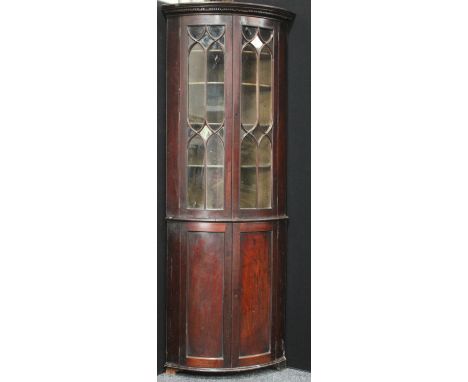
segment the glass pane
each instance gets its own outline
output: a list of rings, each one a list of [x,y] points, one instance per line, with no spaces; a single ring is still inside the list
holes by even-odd
[[[188,94],[188,119],[191,125],[197,130],[201,128],[205,118],[205,107],[204,103],[205,99],[205,53],[201,45],[195,44],[193,48],[191,49],[189,57],[189,83]]]
[[[222,142],[220,138],[215,134],[209,138],[207,145],[207,165],[223,165],[224,161],[224,147]]]
[[[207,57],[207,78],[208,82],[224,82],[224,54],[221,45],[217,42],[212,44],[208,50]]]
[[[188,198],[187,202],[188,204],[188,208],[196,209],[200,209],[204,208],[204,166],[188,166],[188,180],[187,184]]]
[[[260,84],[265,85],[271,85],[271,72],[272,66],[271,53],[268,47],[265,46],[262,50],[260,54],[260,69],[259,74]]]
[[[218,38],[224,33],[224,26],[220,25],[211,25],[207,27],[210,34],[212,37],[217,39]]]
[[[271,208],[271,167],[269,166],[265,167],[259,166],[258,179],[258,208]]]
[[[199,121],[198,123],[191,122],[191,126],[193,129],[194,130],[190,129],[193,133],[193,130],[199,132],[200,132],[200,131],[203,127],[204,126],[204,122],[203,121]]]
[[[223,167],[213,167],[207,166],[207,209],[222,209],[224,204],[224,171]]]
[[[243,141],[241,145],[241,166],[256,166],[256,144],[255,140],[251,137],[250,136],[246,136]]]
[[[261,141],[259,145],[258,152],[258,161],[259,165],[258,180],[258,208],[271,208],[271,191],[272,187],[271,170],[271,143],[268,137],[266,135]]]
[[[253,136],[256,138],[257,142],[260,141],[264,134],[264,131],[258,124],[252,132]]]
[[[205,35],[200,41],[200,42],[206,49],[213,41],[213,39],[207,34],[205,34]]]
[[[260,28],[259,33],[261,38],[265,43],[268,42],[272,35],[272,30],[268,29]]]
[[[257,117],[256,112],[256,89],[255,85],[251,86],[247,85],[243,85],[242,88],[241,111],[242,116],[241,122],[248,132],[256,122]]]
[[[207,88],[207,121],[211,124],[218,124],[222,122],[224,118],[224,55],[222,46],[217,41],[210,46],[207,55],[207,81],[208,79]]]
[[[205,88],[204,84],[190,84],[189,87],[189,121],[194,127],[197,130],[202,127],[204,120],[204,112]]]
[[[191,165],[203,165],[204,163],[204,143],[201,137],[197,135],[189,142],[188,149],[188,164]]]
[[[199,133],[202,138],[203,138],[206,142],[211,135],[212,135],[212,131],[205,125],[203,129]]]
[[[251,42],[251,43],[255,48],[259,50],[262,47],[263,43],[259,37],[258,38],[258,34]]]
[[[259,80],[260,84],[259,105],[259,124],[263,126],[269,126],[272,121],[272,113],[271,90],[271,75],[272,71],[271,69],[272,63],[270,51],[267,47],[264,47],[261,52],[260,57],[260,61]]]
[[[251,137],[246,135],[241,145],[241,170],[240,178],[241,176],[240,191],[240,208],[256,208],[256,141]]]
[[[241,168],[241,172],[240,176],[241,180],[240,189],[240,208],[256,208],[256,166],[253,167],[249,167]]]
[[[222,129],[220,128],[224,125],[221,123],[210,123],[210,127],[213,131],[214,132],[219,132],[219,134],[223,139]]]
[[[224,84],[209,83],[206,85],[207,89],[207,101],[206,99],[207,107],[207,123],[213,123],[218,124],[222,122],[224,118]]]
[[[268,137],[264,137],[261,141],[259,145],[258,154],[258,162],[260,166],[265,165],[271,165],[271,145],[270,141]]]
[[[201,38],[205,32],[205,27],[203,26],[192,26],[188,28],[189,33],[193,39],[197,40]]]
[[[243,48],[242,54],[242,83],[249,83],[256,84],[256,61],[257,53],[254,47],[250,43]]]
[[[205,55],[203,47],[197,43],[192,48],[190,51],[189,60],[189,83],[196,82],[204,82],[205,76],[205,67],[204,63],[205,59]]]
[[[254,37],[256,30],[256,28],[247,26],[243,26],[242,29],[243,34],[245,39],[250,40]]]
[[[248,131],[256,123],[257,117],[257,107],[256,93],[257,73],[256,75],[257,67],[257,54],[255,48],[250,44],[243,48],[242,57],[242,78],[241,101],[241,122]]]

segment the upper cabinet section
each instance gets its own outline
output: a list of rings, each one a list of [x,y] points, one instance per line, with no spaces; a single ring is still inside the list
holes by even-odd
[[[167,19],[167,213],[169,219],[196,220],[235,220],[278,217],[285,214],[285,111],[285,57],[284,36],[287,30],[285,21],[293,17],[289,12],[271,7],[237,3],[193,3],[163,6]]]

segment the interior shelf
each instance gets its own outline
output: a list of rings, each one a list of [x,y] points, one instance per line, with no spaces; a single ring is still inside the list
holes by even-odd
[[[187,167],[192,168],[205,168],[203,167],[210,168],[224,168],[224,165],[189,165],[191,164],[187,165]]]
[[[244,83],[243,81],[242,86],[256,86],[256,83]],[[260,87],[267,88],[271,88],[271,85],[267,84],[259,84]]]
[[[190,165],[190,164],[186,166],[190,168],[205,168],[203,167],[210,168],[222,168],[225,166],[223,165]],[[242,165],[239,167],[248,169],[260,168],[271,168],[271,165],[257,165],[259,166],[253,165]]]
[[[189,85],[206,85],[204,84],[211,85],[224,85],[224,82],[189,82]]]
[[[201,54],[205,54],[205,51],[203,50],[194,50],[192,49],[190,53],[191,54],[196,53]],[[217,49],[211,49],[207,52],[224,52],[223,50]]]

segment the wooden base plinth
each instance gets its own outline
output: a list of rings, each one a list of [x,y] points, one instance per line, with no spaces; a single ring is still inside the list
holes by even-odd
[[[165,374],[170,374],[169,371],[172,370],[172,376],[176,372],[180,372],[187,371],[191,372],[214,373],[226,373],[239,372],[250,371],[263,368],[275,368],[282,369],[286,367],[286,359],[284,356],[280,358],[273,361],[261,364],[247,366],[235,367],[228,367],[214,368],[198,367],[194,367],[172,363],[166,364],[165,369]]]

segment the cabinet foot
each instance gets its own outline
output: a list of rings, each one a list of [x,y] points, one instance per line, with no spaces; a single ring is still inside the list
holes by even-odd
[[[174,368],[166,367],[165,372],[166,375],[174,375],[176,374],[178,370]]]
[[[283,361],[278,363],[273,367],[277,370],[282,370],[286,368],[286,361]]]

